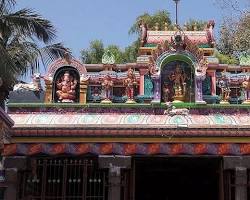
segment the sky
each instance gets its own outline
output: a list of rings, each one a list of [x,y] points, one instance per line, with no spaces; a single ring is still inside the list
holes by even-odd
[[[175,21],[175,5],[173,0],[18,0],[17,8],[32,8],[53,23],[57,30],[57,42],[62,42],[72,50],[73,54],[76,58],[80,58],[80,50],[88,48],[89,42],[95,39],[99,39],[103,41],[105,45],[114,44],[118,45],[123,49],[135,40],[136,36],[128,34],[128,30],[135,21],[136,17],[144,13],[144,12],[153,13],[159,10],[165,9],[170,12],[172,21]],[[221,7],[216,4],[216,0],[181,0],[179,4],[179,18],[180,24],[184,24],[189,18],[196,19],[207,20],[214,19],[217,25],[217,31],[222,19],[222,14]]]

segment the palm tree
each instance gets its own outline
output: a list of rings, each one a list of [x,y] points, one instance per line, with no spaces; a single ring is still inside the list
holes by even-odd
[[[66,48],[60,43],[52,44],[56,37],[56,30],[49,20],[45,19],[34,11],[30,9],[23,9],[16,11],[14,9],[16,4],[16,0],[0,0],[0,80],[0,102],[3,100],[16,82],[17,78],[29,71],[32,71],[39,68],[42,63],[45,67],[50,62],[59,57],[61,57],[70,50]]]

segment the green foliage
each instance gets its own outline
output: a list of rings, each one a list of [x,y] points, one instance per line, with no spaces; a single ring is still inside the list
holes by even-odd
[[[249,41],[250,35],[250,13],[248,12],[242,14],[239,18],[233,20],[225,19],[221,27],[220,34],[220,38],[218,44],[218,49],[221,53],[229,56],[230,57],[235,57],[235,55],[239,55],[245,52],[248,52],[250,48],[250,39]]]
[[[192,31],[196,29],[198,31],[202,31],[206,28],[207,22],[201,20],[189,19],[185,24],[185,26],[187,31]]]
[[[238,25],[236,31],[235,30],[233,37],[234,35],[234,39],[233,46],[235,51],[240,52],[246,52],[250,50],[250,12],[242,15],[238,23]]]
[[[103,54],[104,54],[104,46],[102,41],[100,40],[94,40],[90,42],[90,47],[81,51],[81,56],[83,63],[90,64],[94,64],[101,63]]]
[[[140,42],[139,37],[137,40],[123,50],[116,45],[109,45],[108,47],[104,48],[103,42],[99,40],[95,40],[90,43],[90,47],[81,51],[81,57],[83,62],[87,64],[94,64],[101,63],[102,54],[107,50],[110,50],[115,56],[116,60],[116,64],[125,63],[136,62],[137,56],[138,51],[140,46]],[[167,23],[168,27],[168,30],[173,30],[173,26],[168,12],[166,10],[162,10],[150,15],[149,13],[145,13],[137,17],[135,22],[132,26],[129,31],[130,34],[139,34],[140,31],[139,26],[140,22],[142,21],[147,24],[149,29],[153,29],[157,22],[159,30],[164,30]],[[196,25],[198,30],[203,30],[207,22],[200,20],[196,20],[190,19],[187,24],[188,30],[193,30],[194,25]]]
[[[130,45],[131,46],[126,47],[124,52],[123,54],[124,58],[124,62],[127,63],[129,63],[136,62],[137,56],[139,50],[140,42],[141,41],[137,40]]]
[[[126,50],[122,50],[119,46],[115,45],[110,45],[105,48],[103,42],[100,40],[95,40],[90,42],[90,47],[81,51],[81,58],[83,63],[90,64],[97,64],[102,62],[102,57],[105,51],[109,50],[115,57],[115,63],[118,64],[130,62],[135,62],[136,60],[138,50],[139,46],[139,41],[137,41],[133,43],[129,46],[124,49]]]
[[[149,29],[153,29],[153,28],[158,22],[159,30],[164,30],[165,24],[167,23],[169,27],[169,29],[170,29],[174,28],[170,25],[172,24],[171,20],[169,16],[170,16],[168,11],[164,10],[159,10],[161,11],[158,11],[152,15],[151,15],[148,13],[144,13],[144,14],[137,17],[135,22],[132,26],[129,31],[130,34],[134,34],[134,33],[138,34],[140,32],[139,25],[141,21],[142,21],[147,24]]]
[[[18,11],[14,11],[16,3],[15,0],[0,0],[0,70],[0,76],[3,80],[3,84],[0,88],[0,102],[3,98],[3,93],[7,94],[7,91],[9,91],[15,83],[18,77],[31,69],[32,70],[39,68],[39,63],[42,63],[46,66],[49,62],[59,57],[63,56],[65,52],[69,52],[69,50],[63,47],[62,43],[51,44],[54,40],[57,32],[49,20],[45,19],[40,15],[30,9],[22,9]],[[44,44],[47,46],[41,47],[37,44]]]
[[[220,64],[239,64],[239,61],[233,56],[227,55],[217,52],[215,53],[215,57],[217,57],[219,61]]]
[[[115,57],[115,62],[118,63],[122,63],[124,62],[124,58],[122,50],[118,47],[120,46],[114,45],[109,45],[106,49],[105,47],[105,51],[109,50]]]

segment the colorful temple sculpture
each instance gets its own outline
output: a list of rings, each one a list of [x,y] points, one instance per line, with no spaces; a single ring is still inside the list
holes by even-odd
[[[4,167],[8,174],[5,181],[6,188],[5,195],[6,200],[20,199],[53,200],[59,199],[78,200],[141,200],[162,199],[245,200],[250,199],[250,66],[246,60],[240,66],[221,65],[215,56],[214,21],[210,20],[204,31],[188,31],[179,27],[174,31],[169,31],[166,23],[165,30],[148,30],[147,25],[142,22],[140,26],[141,30],[141,45],[136,63],[116,64],[115,59],[111,52],[105,52],[101,64],[83,64],[73,58],[59,59],[50,65],[46,75],[34,74],[32,84],[17,85],[9,97],[8,114],[15,123],[11,133],[11,141],[4,146]]]

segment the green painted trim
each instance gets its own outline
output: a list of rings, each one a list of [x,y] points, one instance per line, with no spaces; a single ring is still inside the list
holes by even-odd
[[[181,54],[177,54],[175,55],[170,55],[165,58],[161,63],[161,68],[167,64],[174,61],[182,61],[192,66],[193,66],[193,61],[192,63],[191,59],[187,58],[188,57]]]
[[[166,108],[166,106],[164,103],[152,104],[144,104],[138,103],[134,104],[116,103],[111,104],[91,103],[86,104],[70,103],[19,103],[9,103],[7,108],[131,108],[135,109],[142,108]],[[240,109],[245,108],[250,109],[250,105],[246,104],[206,104],[186,103],[175,103],[177,104],[172,104],[177,108],[206,108],[212,108],[219,109],[223,108],[230,109],[235,108],[235,109],[239,108]]]
[[[193,70],[197,68],[198,68],[198,62],[194,56],[188,52],[184,51],[185,52],[167,52],[163,54],[158,58],[156,62],[157,63],[157,67],[160,71],[162,67],[169,63],[173,61],[182,61],[190,65]]]

